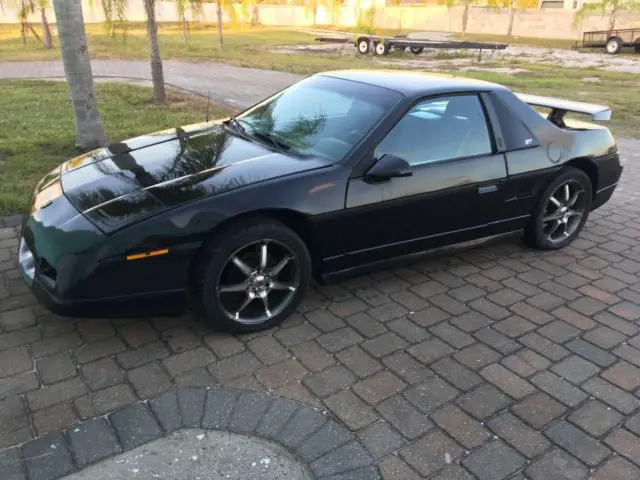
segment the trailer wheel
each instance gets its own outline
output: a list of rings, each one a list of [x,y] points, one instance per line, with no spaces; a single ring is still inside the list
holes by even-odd
[[[636,53],[640,53],[640,37],[639,37],[634,40],[634,48]]]
[[[606,48],[607,53],[612,54],[618,54],[622,50],[623,42],[619,37],[612,37],[607,41]]]
[[[423,52],[424,48],[422,47],[411,47],[410,50],[413,54],[418,55]]]
[[[381,43],[376,44],[375,49],[376,54],[382,56],[384,56],[388,54],[390,48],[388,44],[384,42],[379,42]]]
[[[363,55],[366,55],[369,51],[370,46],[369,45],[369,40],[365,38],[359,38],[357,44],[357,48],[359,53]]]

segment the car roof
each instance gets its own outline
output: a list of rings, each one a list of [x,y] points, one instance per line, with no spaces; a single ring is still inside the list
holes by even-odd
[[[359,82],[398,91],[408,96],[412,96],[467,91],[486,91],[502,89],[507,89],[503,85],[479,80],[413,71],[399,70],[354,69],[323,72],[318,74],[326,76]]]

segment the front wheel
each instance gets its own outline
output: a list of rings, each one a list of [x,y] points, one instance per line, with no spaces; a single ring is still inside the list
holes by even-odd
[[[284,225],[274,220],[255,220],[235,225],[214,237],[212,242],[206,246],[197,260],[193,297],[200,314],[216,326],[237,333],[257,332],[279,324],[293,312],[304,296],[311,279],[311,260],[307,247],[297,234]]]
[[[591,208],[592,198],[592,185],[588,176],[581,170],[569,166],[549,185],[540,198],[536,209],[525,231],[525,242],[532,247],[543,250],[553,250],[560,249],[568,245],[578,236],[586,221]]]
[[[612,37],[607,41],[606,48],[607,53],[612,54],[619,54],[622,49],[623,43],[621,39],[617,37]]]
[[[357,44],[357,48],[359,53],[363,55],[365,55],[369,52],[370,48],[369,40],[367,39],[360,39]]]
[[[384,56],[388,54],[390,48],[388,44],[383,42],[379,42],[375,47],[375,50],[376,54],[380,56]]]

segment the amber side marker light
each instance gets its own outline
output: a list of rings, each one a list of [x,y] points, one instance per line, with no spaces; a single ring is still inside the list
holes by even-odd
[[[136,260],[150,257],[168,254],[170,250],[166,249],[163,249],[159,250],[151,251],[147,252],[138,254],[130,255],[126,256],[126,260],[130,261],[131,260]]]

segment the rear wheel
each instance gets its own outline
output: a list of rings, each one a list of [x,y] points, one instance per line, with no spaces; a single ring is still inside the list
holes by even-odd
[[[200,314],[217,327],[237,333],[260,331],[279,324],[291,314],[302,299],[309,285],[311,273],[311,262],[309,253],[304,243],[294,231],[274,220],[255,220],[235,225],[220,234],[203,251],[198,260],[193,296]]]
[[[375,51],[377,55],[384,56],[388,54],[390,48],[388,44],[384,42],[379,42],[375,47]]]
[[[607,53],[612,54],[618,54],[622,50],[623,42],[620,38],[616,37],[612,37],[607,41],[606,48]]]
[[[369,52],[370,44],[369,46],[369,41],[366,39],[359,39],[357,44],[358,52],[363,55],[365,55]]]
[[[581,170],[568,166],[545,190],[539,200],[538,205],[525,231],[525,240],[527,244],[534,248],[545,250],[554,250],[562,248],[568,245],[578,236],[586,221],[591,208],[592,196],[592,187],[589,177]]]
[[[414,54],[417,55],[423,52],[424,48],[422,47],[410,47],[410,51]]]

